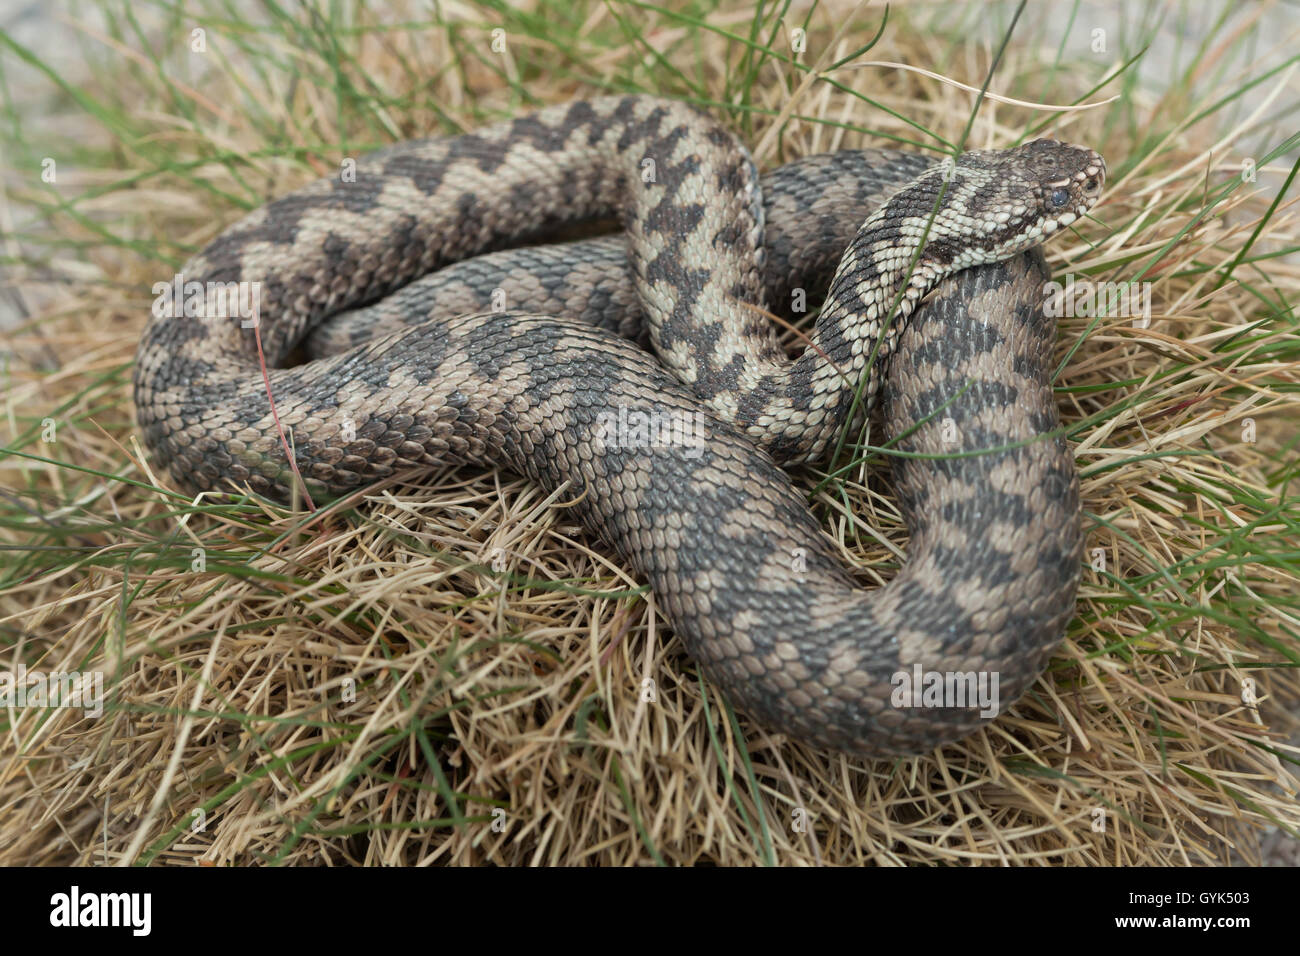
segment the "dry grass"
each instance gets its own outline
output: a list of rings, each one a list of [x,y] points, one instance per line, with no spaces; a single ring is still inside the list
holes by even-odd
[[[329,170],[342,154],[389,139],[476,126],[488,118],[614,86],[721,100],[765,167],[806,153],[900,140],[928,148],[961,139],[973,96],[920,75],[880,68],[836,71],[839,83],[871,92],[875,105],[771,58],[745,60],[745,44],[682,19],[624,4],[534,5],[512,14],[452,8],[446,24],[352,33],[305,13],[257,31],[212,19],[207,59],[159,53],[139,36],[183,43],[188,20],[98,38],[101,80],[56,100],[87,119],[83,140],[105,166],[69,162],[54,189],[7,169],[2,221],[40,220],[11,241],[10,280],[31,313],[13,335],[3,407],[11,450],[1,458],[0,669],[103,670],[108,698],[103,716],[33,706],[0,714],[0,864],[865,863],[1172,865],[1256,861],[1262,827],[1300,832],[1293,745],[1300,621],[1300,504],[1293,491],[1300,326],[1289,306],[1300,290],[1300,269],[1275,253],[1297,248],[1294,202],[1277,198],[1288,160],[1261,161],[1258,184],[1240,184],[1241,142],[1264,135],[1296,88],[1285,71],[1248,90],[1229,125],[1219,110],[1184,124],[1254,75],[1215,76],[1218,46],[1168,99],[1146,97],[1122,75],[1095,94],[1090,88],[1121,62],[1056,61],[1055,41],[1013,38],[991,88],[1027,100],[1123,99],[1105,108],[1053,115],[986,101],[967,145],[1006,145],[1034,125],[1105,151],[1112,177],[1096,218],[1048,248],[1056,274],[1151,283],[1152,320],[1062,318],[1058,394],[1082,475],[1090,558],[1075,618],[1049,672],[1008,715],[970,739],[917,759],[863,761],[806,749],[734,716],[666,629],[642,583],[572,527],[563,502],[508,474],[448,473],[399,480],[314,515],[282,512],[255,500],[187,500],[160,488],[132,428],[128,372],[153,285],[243,210]],[[907,539],[876,464],[842,484],[819,492],[812,503],[865,579],[888,580]],[[992,57],[977,32],[957,41],[896,10],[869,59],[921,64],[979,88]],[[825,68],[869,42],[880,15],[814,12],[804,62]],[[754,11],[734,6],[702,16],[709,26],[746,38]],[[487,28],[506,23],[511,52],[491,54]],[[13,137],[11,157],[38,155],[46,145]],[[32,70],[9,45],[7,71]],[[1258,705],[1243,703],[1244,681],[1256,682]]]

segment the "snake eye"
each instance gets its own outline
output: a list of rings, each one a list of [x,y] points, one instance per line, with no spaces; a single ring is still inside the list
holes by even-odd
[[[1069,203],[1070,197],[1068,190],[1064,188],[1056,188],[1049,196],[1049,204],[1056,209],[1064,208]]]

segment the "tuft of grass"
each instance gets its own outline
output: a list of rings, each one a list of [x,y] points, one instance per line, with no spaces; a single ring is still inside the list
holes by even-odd
[[[867,8],[846,16],[815,4],[688,1],[664,9],[634,0],[433,5],[264,4],[244,17],[222,3],[103,3],[81,7],[57,28],[81,73],[0,32],[0,210],[9,328],[2,353],[4,444],[0,452],[0,671],[102,671],[104,714],[37,706],[0,712],[0,863],[760,864],[1207,864],[1257,860],[1263,832],[1300,833],[1293,714],[1300,696],[1300,500],[1295,492],[1300,343],[1297,315],[1295,36],[1272,36],[1252,12],[1222,14],[1198,47],[1174,50],[1162,93],[1145,80],[1169,7],[1098,25],[1078,5],[1050,20],[1004,6]],[[1048,249],[1056,274],[1150,292],[1149,322],[1110,314],[1061,317],[1057,395],[1083,480],[1089,563],[1068,635],[1046,675],[1010,713],[970,739],[917,759],[866,761],[812,750],[769,734],[733,712],[665,630],[651,593],[567,518],[566,502],[506,473],[452,472],[396,479],[306,515],[250,499],[181,496],[159,483],[133,432],[129,369],[152,289],[241,213],[335,168],[341,159],[414,135],[452,134],[541,105],[608,91],[645,91],[692,101],[727,119],[765,168],[813,152],[880,144],[943,153],[1048,135],[1097,145],[1111,165],[1104,203]],[[818,515],[864,583],[887,582],[905,555],[907,535],[888,490],[889,444],[849,435],[835,465],[799,476]],[[991,94],[984,98],[922,74],[869,63],[910,63]],[[1002,101],[1080,105],[1118,97],[1098,108],[1051,112]]]

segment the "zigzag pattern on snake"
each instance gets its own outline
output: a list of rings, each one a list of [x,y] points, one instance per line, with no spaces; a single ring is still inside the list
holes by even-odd
[[[883,150],[815,157],[759,178],[746,150],[707,116],[677,103],[632,96],[568,104],[452,139],[403,143],[359,161],[354,180],[325,179],[267,205],[221,235],[184,268],[186,281],[260,283],[262,345],[276,367],[308,336],[315,351],[346,350],[271,373],[271,390],[302,474],[314,496],[339,495],[400,470],[458,463],[506,467],[579,500],[573,511],[650,582],[667,618],[690,652],[743,712],[812,744],[863,753],[916,753],[968,733],[984,722],[978,707],[898,706],[891,691],[898,672],[997,672],[1004,704],[1020,696],[1044,666],[1072,610],[1082,548],[1077,478],[1059,426],[1048,378],[1053,329],[1041,309],[1045,267],[1040,254],[1019,255],[1087,211],[1099,195],[1105,165],[1094,151],[1051,141],[963,154],[954,165]],[[135,376],[136,411],[148,448],[183,488],[253,491],[285,501],[293,484],[259,370],[253,329],[209,304],[198,316],[156,311],[140,341]],[[848,424],[860,380],[868,411],[888,370],[884,425],[901,438],[894,483],[912,534],[908,563],[885,588],[858,588],[777,462],[819,461]],[[803,286],[815,295],[833,267],[826,299],[806,349],[787,359],[764,308]],[[702,442],[629,443],[608,429],[612,411],[706,423]],[[567,224],[618,215],[624,237],[483,255]],[[608,329],[636,334],[642,323],[659,361]],[[508,310],[455,316],[462,306],[477,310],[500,293]]]

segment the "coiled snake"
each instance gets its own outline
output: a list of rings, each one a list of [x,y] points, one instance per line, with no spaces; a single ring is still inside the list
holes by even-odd
[[[917,753],[970,732],[983,722],[978,705],[929,707],[894,696],[899,673],[997,673],[1004,702],[1019,697],[1041,670],[1071,614],[1082,551],[1077,481],[1047,380],[1053,329],[1041,308],[1046,271],[1040,254],[1021,255],[1094,204],[1105,168],[1094,151],[1046,140],[939,164],[914,154],[871,150],[812,157],[760,179],[746,150],[708,117],[679,103],[632,96],[566,104],[455,138],[402,143],[267,205],[219,236],[184,268],[183,282],[204,282],[199,298],[160,300],[139,345],[134,383],[138,420],[151,453],[185,489],[251,490],[284,501],[297,478],[289,467],[259,367],[253,322],[230,310],[224,283],[253,283],[276,410],[312,496],[338,496],[401,469],[461,463],[508,467],[554,490],[567,481],[576,513],[646,579],[686,648],[742,711],[803,741],[859,753]],[[822,461],[850,420],[864,374],[862,411],[871,406],[887,366],[885,425],[905,455],[893,464],[897,494],[912,533],[908,564],[883,588],[857,586],[786,475],[773,463]],[[763,308],[813,292],[835,270],[808,346],[788,359]],[[623,237],[492,253],[567,223],[622,216]],[[316,352],[340,351],[291,368],[278,368],[308,335]],[[637,335],[641,320],[659,361],[610,330]],[[690,422],[694,431],[647,432],[645,423]],[[914,306],[936,284],[936,295],[909,321]]]

